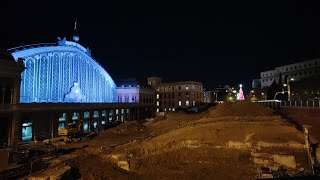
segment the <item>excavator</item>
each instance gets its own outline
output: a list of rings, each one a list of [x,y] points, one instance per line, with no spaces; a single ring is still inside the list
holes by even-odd
[[[69,123],[67,127],[59,129],[58,131],[58,135],[64,137],[64,141],[72,141],[72,138],[80,135],[83,133],[82,122],[77,122],[79,123]]]

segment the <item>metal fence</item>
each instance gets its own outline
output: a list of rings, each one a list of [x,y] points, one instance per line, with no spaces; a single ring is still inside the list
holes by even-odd
[[[274,101],[258,102],[259,104],[270,107],[274,109],[278,109],[282,107],[301,107],[316,108],[320,108],[320,100],[296,100],[292,101]]]

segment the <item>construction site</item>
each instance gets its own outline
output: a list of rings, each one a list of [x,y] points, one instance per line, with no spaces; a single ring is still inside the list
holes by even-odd
[[[154,118],[145,119],[140,122],[136,121],[130,121],[122,123],[116,123],[106,129],[97,128],[98,130],[85,133],[78,131],[76,126],[70,126],[70,129],[62,129],[59,133],[60,137],[21,144],[10,151],[9,160],[9,166],[0,170],[0,179],[115,179],[208,179],[227,180],[235,179],[239,180],[284,178],[318,179],[319,171],[320,151],[317,139],[309,132],[310,126],[291,121],[272,109],[258,104],[245,101],[238,101],[233,103],[222,103],[202,111],[193,113],[181,111],[168,113]]]

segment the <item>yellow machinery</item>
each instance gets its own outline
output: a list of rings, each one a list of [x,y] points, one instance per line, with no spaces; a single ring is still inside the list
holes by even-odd
[[[81,131],[81,126],[77,127],[77,124],[75,123],[70,123],[72,124],[68,124],[68,127],[59,129],[58,131],[58,135],[61,136],[63,136],[65,141],[71,141],[72,136],[79,134],[83,131]]]

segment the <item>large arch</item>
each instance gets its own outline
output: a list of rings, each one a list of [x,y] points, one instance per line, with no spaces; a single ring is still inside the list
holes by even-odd
[[[69,41],[61,42],[57,44],[40,44],[9,49],[15,59],[24,58],[25,70],[22,74],[20,102],[25,103],[47,103],[70,102],[94,103],[111,102],[116,102],[116,86],[112,78],[104,68],[91,57],[90,50],[86,49],[77,43]]]

